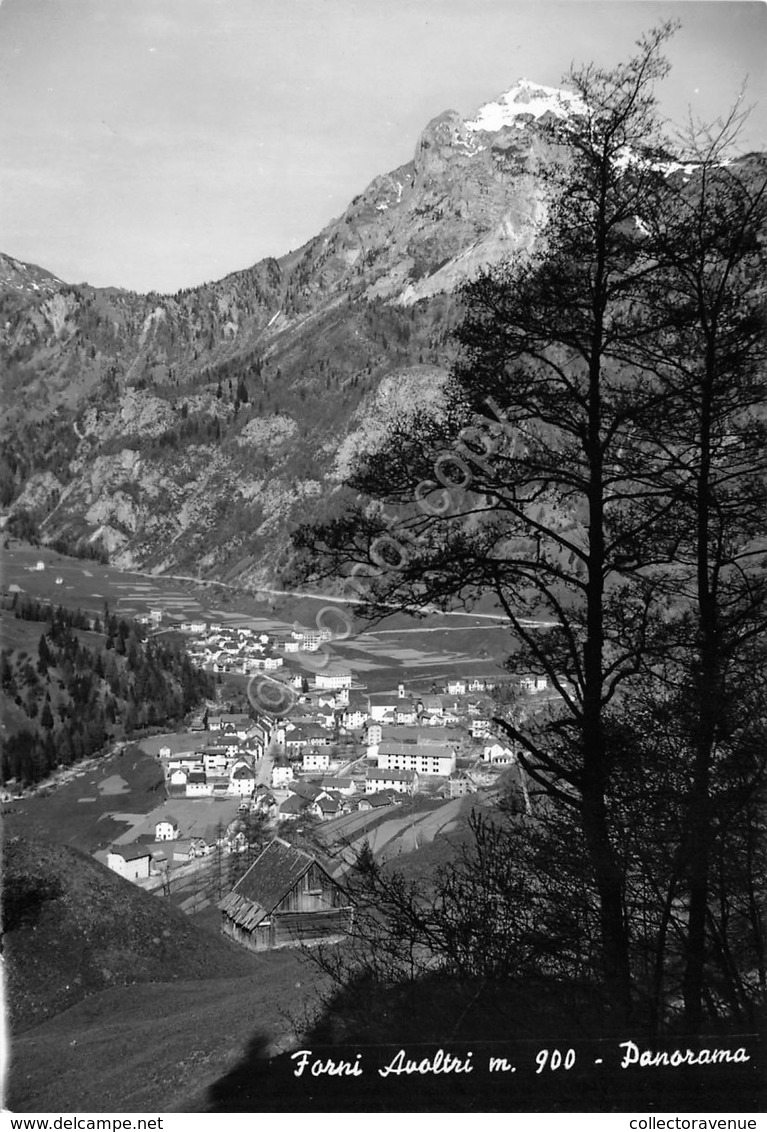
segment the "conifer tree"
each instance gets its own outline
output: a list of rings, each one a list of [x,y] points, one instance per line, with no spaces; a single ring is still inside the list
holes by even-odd
[[[692,625],[694,646],[685,659],[698,715],[683,758],[673,769],[684,845],[687,1021],[693,1030],[700,1027],[703,940],[710,888],[703,843],[713,832],[710,775],[726,713],[721,691],[722,623],[710,620],[710,590],[726,568],[733,598],[736,577],[749,576],[739,591],[742,644],[756,646],[763,571],[752,519],[763,507],[758,465],[750,478],[744,473],[761,441],[753,414],[755,377],[763,363],[752,271],[763,217],[739,170],[733,169],[713,188],[711,161],[701,163],[697,178],[675,174],[674,150],[658,124],[654,90],[669,69],[661,52],[675,28],[665,24],[643,38],[633,59],[609,72],[591,65],[569,74],[575,112],[551,124],[538,168],[546,217],[528,257],[489,269],[464,288],[459,360],[439,409],[395,421],[382,447],[359,458],[344,509],[334,520],[298,531],[295,543],[308,554],[307,570],[352,575],[370,613],[383,612],[393,602],[416,611],[431,603],[455,608],[491,594],[507,617],[518,646],[509,663],[516,671],[544,674],[558,698],[523,721],[500,714],[497,721],[517,746],[527,775],[561,811],[570,813],[583,840],[598,910],[602,977],[618,1017],[630,1018],[633,1000],[631,908],[636,905],[637,830],[649,855],[662,826],[643,819],[636,786],[643,759],[653,766],[651,713],[639,716],[649,681],[655,704],[669,701],[665,677],[684,671],[682,642]],[[717,487],[711,479],[704,434],[711,416],[718,449]],[[676,915],[671,875],[679,861],[654,879]],[[737,372],[749,388],[737,410],[727,390]],[[721,517],[730,474],[738,479],[726,532]],[[749,437],[742,460],[730,461],[727,437]],[[693,420],[695,459],[682,439]],[[668,957],[657,939],[661,966]]]

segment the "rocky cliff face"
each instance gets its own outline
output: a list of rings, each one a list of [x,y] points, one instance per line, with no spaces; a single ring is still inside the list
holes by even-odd
[[[541,170],[558,156],[550,134],[539,127],[578,111],[570,96],[523,81],[468,120],[449,110],[428,125],[418,142],[413,161],[377,179],[304,248],[201,287],[163,296],[67,284],[41,269],[0,255],[0,344],[2,348],[5,456],[0,464],[0,502],[13,512],[28,511],[44,539],[98,542],[117,564],[163,571],[178,569],[253,583],[274,579],[285,562],[289,526],[333,491],[360,447],[380,442],[390,417],[438,396],[451,359],[450,329],[457,315],[456,288],[483,266],[528,252],[547,208]]]

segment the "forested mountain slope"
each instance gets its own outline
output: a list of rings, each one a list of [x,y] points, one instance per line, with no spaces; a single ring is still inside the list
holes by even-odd
[[[540,170],[555,154],[550,127],[574,110],[568,96],[523,81],[468,122],[450,110],[427,125],[411,162],[373,181],[340,216],[302,248],[208,284],[167,296],[67,284],[44,270],[0,255],[0,328],[4,413],[0,498],[22,532],[101,546],[118,565],[190,571],[253,582],[275,578],[286,561],[286,531],[334,487],[356,445],[395,413],[438,395],[453,353],[450,332],[457,316],[456,288],[482,266],[529,250],[546,202]]]

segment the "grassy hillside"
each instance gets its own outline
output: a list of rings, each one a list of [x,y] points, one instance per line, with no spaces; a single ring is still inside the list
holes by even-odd
[[[304,1001],[312,998],[315,975],[299,952],[291,950],[250,957],[250,974],[117,987],[95,993],[44,1023],[13,1037],[6,1104],[12,1112],[108,1112],[199,1111],[205,1108],[207,1087],[233,1068],[256,1035],[267,1050],[283,1047],[292,1035],[290,1012],[301,1018]],[[213,953],[218,953],[216,940],[208,936]]]
[[[55,845],[38,838],[9,837],[4,846],[4,918],[8,1005],[13,1032],[21,1032],[106,988],[137,984],[246,975],[254,970],[251,955],[216,936],[201,933],[183,914],[105,868],[101,864],[68,846]]]
[[[37,839],[10,837],[5,843],[4,894],[6,1002],[11,1024],[11,1059],[4,1103],[15,1112],[74,1111],[177,1111],[204,1103],[204,1088],[230,1069],[256,1034],[267,1048],[278,1047],[290,1038],[315,999],[316,970],[293,949],[257,956],[237,947],[215,931],[204,931],[164,900],[149,895],[76,850]]]

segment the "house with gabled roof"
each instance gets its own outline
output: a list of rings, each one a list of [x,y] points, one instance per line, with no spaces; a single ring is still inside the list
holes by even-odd
[[[186,788],[186,796],[208,796],[212,794],[212,786],[208,781],[207,773],[202,769],[189,771]]]
[[[167,780],[167,786],[172,793],[176,796],[186,793],[186,789],[189,773],[189,771],[183,768],[177,768],[170,773]]]
[[[310,802],[314,802],[322,792],[322,788],[317,781],[301,780],[295,780],[290,784],[289,788],[292,793],[304,798]]]
[[[487,716],[472,718],[471,725],[471,734],[473,739],[480,739],[489,738],[492,733],[492,720]]]
[[[350,927],[352,911],[348,896],[317,858],[279,838],[274,838],[231,891],[219,904],[222,915],[222,932],[242,945],[255,951],[320,942],[334,942],[342,939]]]
[[[278,820],[294,820],[309,811],[313,804],[313,800],[298,794],[290,794],[279,806],[277,814]]]
[[[328,771],[330,764],[330,754],[328,750],[321,751],[314,748],[304,749],[302,760],[302,769],[305,771]]]
[[[180,834],[179,823],[172,815],[169,814],[155,824],[155,839],[159,841],[174,840],[179,838]]]
[[[486,745],[483,749],[483,762],[487,762],[497,766],[506,766],[513,765],[516,761],[515,751],[510,747],[499,742]]]
[[[228,788],[230,793],[245,796],[250,796],[254,792],[256,776],[252,767],[243,762],[234,766],[231,773]]]
[[[439,695],[428,695],[423,697],[419,702],[422,706],[422,713],[428,716],[439,718],[443,713],[443,705],[442,700]]]
[[[247,713],[223,713],[217,716],[213,715],[209,716],[209,731],[220,731],[229,734],[235,734],[240,738],[245,738],[254,722]]]
[[[313,804],[313,811],[324,821],[337,816],[344,811],[344,805],[341,796],[337,794],[334,795],[326,793],[322,793]]]
[[[107,855],[107,864],[109,868],[125,878],[132,881],[149,878],[152,855],[150,848],[145,844],[134,842],[126,845],[112,846]]]
[[[368,708],[367,699],[358,693],[352,693],[349,698],[349,703],[344,707],[341,721],[344,727],[351,730],[359,730],[364,726],[368,718]]]
[[[298,723],[293,729],[287,732],[285,738],[285,747],[288,752],[298,753],[305,747],[319,747],[331,744],[333,739],[332,733],[318,724],[312,723]]]
[[[366,794],[372,794],[390,788],[399,793],[412,794],[418,790],[418,775],[414,770],[400,769],[392,769],[372,768],[367,771],[365,787]]]
[[[357,789],[355,781],[349,777],[342,777],[324,776],[320,784],[323,790],[329,790],[338,793],[342,795],[351,796],[355,794]]]
[[[357,807],[360,811],[364,811],[372,809],[378,809],[395,804],[399,804],[402,800],[401,795],[397,792],[391,789],[385,789],[375,793],[367,794],[359,799]]]
[[[199,837],[180,839],[174,842],[172,848],[172,860],[175,862],[180,862],[184,863],[205,855],[210,851],[204,839]],[[156,853],[152,855],[156,858]]]
[[[293,781],[294,777],[293,769],[286,760],[276,760],[273,765],[271,775],[271,786],[276,789],[289,785]]]
[[[394,713],[395,719],[397,725],[413,725],[417,722],[418,714],[417,705],[413,700],[398,698]]]
[[[372,693],[368,695],[369,713],[369,718],[376,722],[381,722],[389,716],[393,722],[396,717],[396,712],[399,699],[397,692],[385,692],[383,693]]]
[[[276,800],[266,786],[262,785],[258,785],[255,790],[251,804],[251,809],[262,813],[271,818],[277,813],[278,807]]]

